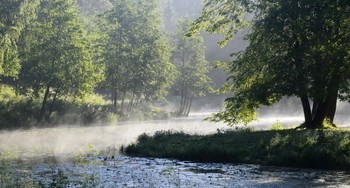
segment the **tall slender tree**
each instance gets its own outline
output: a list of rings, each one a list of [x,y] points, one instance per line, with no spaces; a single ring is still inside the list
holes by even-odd
[[[148,101],[161,98],[166,94],[166,90],[174,79],[175,68],[170,61],[170,51],[168,45],[165,40],[164,35],[161,30],[161,22],[160,15],[157,11],[157,7],[154,1],[149,1],[143,0],[139,1],[123,0],[115,0],[113,3],[113,8],[104,15],[105,21],[104,27],[109,36],[109,42],[106,48],[106,85],[112,94],[112,100],[115,107],[117,107],[117,100],[121,100],[121,109],[116,111],[124,111],[124,99],[129,98],[129,110],[138,104],[142,101]]]
[[[211,79],[206,75],[209,71],[209,62],[205,58],[205,48],[203,44],[203,39],[201,36],[197,36],[187,37],[186,35],[191,24],[191,22],[188,18],[178,22],[178,31],[174,38],[175,44],[174,50],[173,54],[172,59],[179,72],[178,79],[177,77],[176,83],[173,87],[180,95],[180,107],[177,113],[180,116],[188,116],[190,112],[192,105],[192,101],[194,97],[203,96],[209,92],[211,88]]]
[[[43,120],[47,111],[48,99],[52,97],[52,106],[59,94],[64,95],[70,93],[76,95],[82,95],[88,91],[92,91],[97,82],[101,80],[102,76],[98,70],[100,68],[93,64],[89,53],[88,46],[85,39],[85,33],[81,23],[76,3],[74,0],[43,0],[41,3],[38,18],[26,31],[25,40],[26,47],[23,52],[25,61],[22,68],[20,78],[21,83],[28,88],[34,89],[37,92],[44,90],[41,108],[38,117],[39,121]]]

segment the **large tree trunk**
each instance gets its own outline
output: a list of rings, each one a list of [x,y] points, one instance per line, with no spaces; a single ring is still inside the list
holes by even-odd
[[[317,101],[315,100],[313,101],[312,114],[312,118],[313,120],[315,116],[317,111],[318,105],[319,105]]]
[[[309,128],[322,128],[323,124],[324,119],[325,120],[328,110],[328,104],[329,102],[327,98],[326,101],[320,102],[319,101],[318,106],[316,110],[315,115],[312,122],[313,122],[311,127]]]
[[[338,93],[336,92],[334,92],[331,97],[330,99],[330,103],[329,108],[327,114],[327,118],[328,118],[330,123],[334,126],[335,126],[334,121],[335,114],[337,105]]]
[[[45,92],[44,97],[40,111],[38,119],[39,122],[43,120],[44,118],[44,116],[46,108],[47,101],[49,94],[50,86],[48,85]]]
[[[305,126],[307,126],[312,123],[312,118],[313,120],[312,116],[309,100],[306,96],[302,96],[301,99],[304,115],[305,121]]]
[[[313,129],[318,128],[322,128],[324,120],[327,118],[332,125],[335,126],[333,122],[334,122],[334,120],[336,109],[338,93],[338,89],[329,96],[324,100],[323,101],[319,100],[314,100],[314,102],[312,112],[312,121],[308,120],[310,118],[305,116],[305,122],[304,127],[307,128]],[[306,114],[305,110],[308,110],[304,108],[304,115],[305,114]],[[304,107],[304,103],[303,106]]]

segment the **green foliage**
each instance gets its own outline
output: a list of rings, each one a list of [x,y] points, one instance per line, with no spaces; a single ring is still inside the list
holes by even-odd
[[[105,86],[112,95],[114,105],[117,106],[117,100],[131,99],[129,103],[130,107],[136,106],[141,101],[147,101],[164,98],[167,89],[173,81],[175,69],[169,59],[170,55],[170,51],[160,27],[160,16],[156,9],[156,5],[154,1],[148,1],[142,0],[137,2],[121,0],[112,1],[113,7],[103,15],[104,21],[101,27],[109,36],[105,53],[106,61],[106,81]]]
[[[219,43],[221,47],[222,46],[226,45],[227,41],[233,38],[235,33],[236,33],[241,29],[246,27],[250,25],[250,23],[246,17],[248,13],[252,11],[251,3],[255,2],[251,0],[233,0],[229,1],[217,0],[205,0],[205,6],[203,10],[202,9],[202,14],[195,22],[188,35],[199,34],[201,30],[205,30],[210,33],[214,33],[216,34],[221,33],[225,33],[225,38]]]
[[[335,112],[337,97],[344,99],[349,95],[349,57],[349,42],[348,38],[350,32],[348,11],[350,6],[349,2],[341,0],[334,1],[330,0],[324,1],[291,1],[279,0],[257,1],[247,1],[235,0],[231,1],[215,0],[207,1],[201,17],[197,19],[191,30],[192,35],[203,29],[212,33],[225,33],[226,36],[222,44],[229,40],[241,29],[250,30],[246,37],[250,44],[246,49],[233,55],[235,60],[224,66],[230,74],[228,81],[224,89],[225,92],[232,92],[233,96],[226,100],[225,109],[213,117],[212,121],[224,121],[231,125],[246,123],[254,120],[256,110],[262,105],[270,105],[278,101],[283,97],[295,96],[302,98],[306,127],[313,128],[322,127],[323,120],[327,117],[333,122]],[[311,110],[308,99],[313,100],[314,106]],[[249,22],[250,27],[246,28]]]
[[[93,18],[93,17],[106,11],[111,4],[109,0],[77,0],[77,2],[79,6],[80,12],[84,17],[89,18]]]
[[[0,76],[11,77],[15,77],[18,75],[20,68],[20,60],[18,52],[19,47],[18,44],[22,31],[26,26],[31,21],[35,18],[35,13],[40,1],[38,0],[2,0],[0,3]]]
[[[86,125],[98,123],[109,122],[114,122],[118,120],[118,116],[113,113],[113,109],[111,105],[100,96],[95,94],[90,94],[82,98],[78,98],[71,96],[69,96],[64,99],[58,99],[54,108],[53,111],[55,111],[48,119],[48,123],[53,125],[62,124],[79,124]]]
[[[238,129],[237,131],[220,132],[215,134],[205,136],[197,135],[189,135],[184,133],[168,131],[158,132],[151,136],[145,134],[140,136],[136,143],[127,146],[124,150],[125,154],[133,156],[144,157],[156,157],[176,158],[182,160],[189,160],[203,162],[255,163],[256,164],[311,168],[336,169],[350,170],[350,135],[349,131],[335,130],[305,130],[301,131],[293,130],[256,131],[242,130]]]
[[[155,107],[151,105],[143,105],[142,107],[135,109],[134,110],[134,111],[127,116],[125,116],[124,115],[123,120],[137,120],[141,121],[148,120],[162,120],[169,119],[171,116],[169,112],[165,110]]]
[[[284,127],[280,121],[276,121],[271,127],[271,130],[283,130],[284,128]]]
[[[91,91],[100,79],[101,75],[94,74],[96,68],[92,63],[90,55],[87,49],[87,45],[85,42],[85,34],[79,19],[80,18],[74,1],[54,1],[48,0],[41,3],[41,8],[39,12],[38,19],[30,25],[26,32],[25,41],[26,39],[25,57],[26,61],[20,79],[34,89],[39,89],[49,87],[58,90],[64,94],[68,92],[83,93],[86,91]]]
[[[47,117],[47,122],[40,124],[36,123],[36,117],[41,105],[41,101],[37,98],[32,97],[32,94],[28,93],[28,95],[18,95],[13,88],[8,86],[0,86],[0,129],[26,128],[37,125],[44,126],[47,124],[53,125],[62,124],[89,124],[107,122],[114,122],[118,120],[118,117],[112,111],[113,107],[99,95],[92,94],[88,95],[83,98],[76,98],[71,96],[67,96],[61,99],[57,99],[56,104],[50,117]],[[53,101],[49,100],[50,104]]]
[[[209,63],[205,57],[205,48],[203,42],[203,38],[199,36],[186,37],[186,33],[187,33],[191,23],[189,19],[182,20],[178,24],[178,29],[177,33],[174,37],[174,48],[172,58],[172,60],[178,71],[179,72],[175,83],[173,87],[174,92],[181,96],[180,108],[178,112],[177,112],[179,116],[188,115],[190,111],[193,97],[204,96],[212,89],[211,84],[212,80],[208,77],[209,67]]]
[[[0,86],[0,128],[6,128],[10,129],[14,128],[19,127],[25,123],[29,128],[33,123],[33,117],[40,107],[40,102],[37,100],[30,97],[16,94],[14,89],[10,87],[6,86]]]
[[[93,63],[90,55],[91,51],[86,41],[86,34],[82,26],[75,1],[58,0],[60,1],[45,0],[41,2],[40,9],[38,13],[38,18],[26,29],[23,41],[23,50],[24,62],[20,76],[20,88],[23,90],[33,89],[35,93],[39,93],[43,89],[45,89],[42,101],[42,105],[38,119],[39,121],[43,119],[48,100],[52,95],[53,99],[51,106],[53,106],[56,99],[59,95],[63,95],[71,94],[79,96],[83,96],[87,93],[92,92],[98,83],[104,78],[101,70],[104,67]]]

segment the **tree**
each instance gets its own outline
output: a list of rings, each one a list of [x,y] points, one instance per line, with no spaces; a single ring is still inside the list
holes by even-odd
[[[85,33],[79,19],[80,19],[75,0],[42,0],[38,15],[38,19],[34,21],[25,32],[24,39],[25,48],[23,48],[24,60],[20,77],[20,82],[25,88],[32,89],[37,93],[44,89],[44,94],[40,111],[38,117],[39,122],[44,119],[47,107],[48,99],[52,96],[52,101],[48,116],[50,116],[53,106],[59,94],[66,95],[69,93],[76,95],[83,95],[87,92],[92,91],[95,86],[102,78],[98,67],[93,64],[89,52],[88,45],[85,41]]]
[[[246,38],[250,41],[250,45],[242,52],[235,54],[236,60],[224,65],[230,74],[225,90],[233,93],[232,97],[227,99],[225,103],[225,109],[211,118],[215,121],[223,121],[232,125],[242,123],[247,123],[255,119],[256,111],[261,105],[270,105],[278,101],[283,97],[295,96],[301,98],[305,119],[304,128],[318,128],[323,126],[323,120],[328,119],[333,124],[337,98],[348,100],[349,92],[349,61],[350,43],[349,38],[350,32],[348,12],[350,8],[350,2],[342,0],[328,0],[324,1],[318,0],[275,0],[259,1],[241,0],[229,1],[216,0],[208,1],[202,15],[196,22],[192,28],[192,34],[204,29],[213,33],[224,32],[226,37],[222,44],[224,45],[226,41],[232,39],[236,32],[250,24],[250,32]],[[248,16],[254,17],[249,21]],[[313,101],[312,108],[309,100]]]
[[[28,23],[35,18],[35,13],[39,4],[39,0],[1,0],[0,3],[0,76],[11,77],[15,77],[18,75],[20,68],[20,60],[18,52],[18,44],[21,33]]]
[[[142,101],[148,101],[162,98],[166,94],[166,90],[170,85],[174,79],[175,68],[170,61],[170,50],[165,40],[160,28],[161,22],[159,13],[156,10],[156,5],[154,1],[149,1],[143,0],[135,2],[130,0],[114,0],[112,9],[104,14],[105,22],[102,27],[109,37],[105,55],[106,59],[106,86],[112,94],[112,100],[115,107],[117,107],[117,100],[121,100],[121,107],[120,112],[124,112],[124,102],[127,97],[129,102],[128,112],[134,107]]]
[[[177,79],[173,87],[180,95],[181,99],[180,104],[180,108],[177,113],[180,116],[188,116],[192,105],[192,101],[194,97],[203,96],[211,89],[211,79],[206,75],[209,71],[209,62],[205,58],[205,48],[203,44],[203,38],[199,36],[195,36],[189,37],[186,36],[191,23],[189,19],[184,20],[179,22],[178,27],[178,32],[175,38],[175,47],[172,59],[179,72]]]
[[[106,11],[111,4],[109,1],[110,0],[77,0],[78,6],[79,4],[79,9],[81,14],[87,17],[92,18],[96,15],[101,14]]]

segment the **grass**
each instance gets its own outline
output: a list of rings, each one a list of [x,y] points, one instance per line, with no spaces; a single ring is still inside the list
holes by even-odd
[[[180,132],[164,131],[149,135],[144,134],[139,137],[136,143],[129,145],[123,149],[124,154],[138,157],[175,158],[181,160],[187,160],[199,162],[241,163],[294,167],[324,169],[329,169],[350,170],[350,132],[346,130],[279,130],[257,131],[244,128],[234,131],[220,132],[210,135],[191,135]]]

